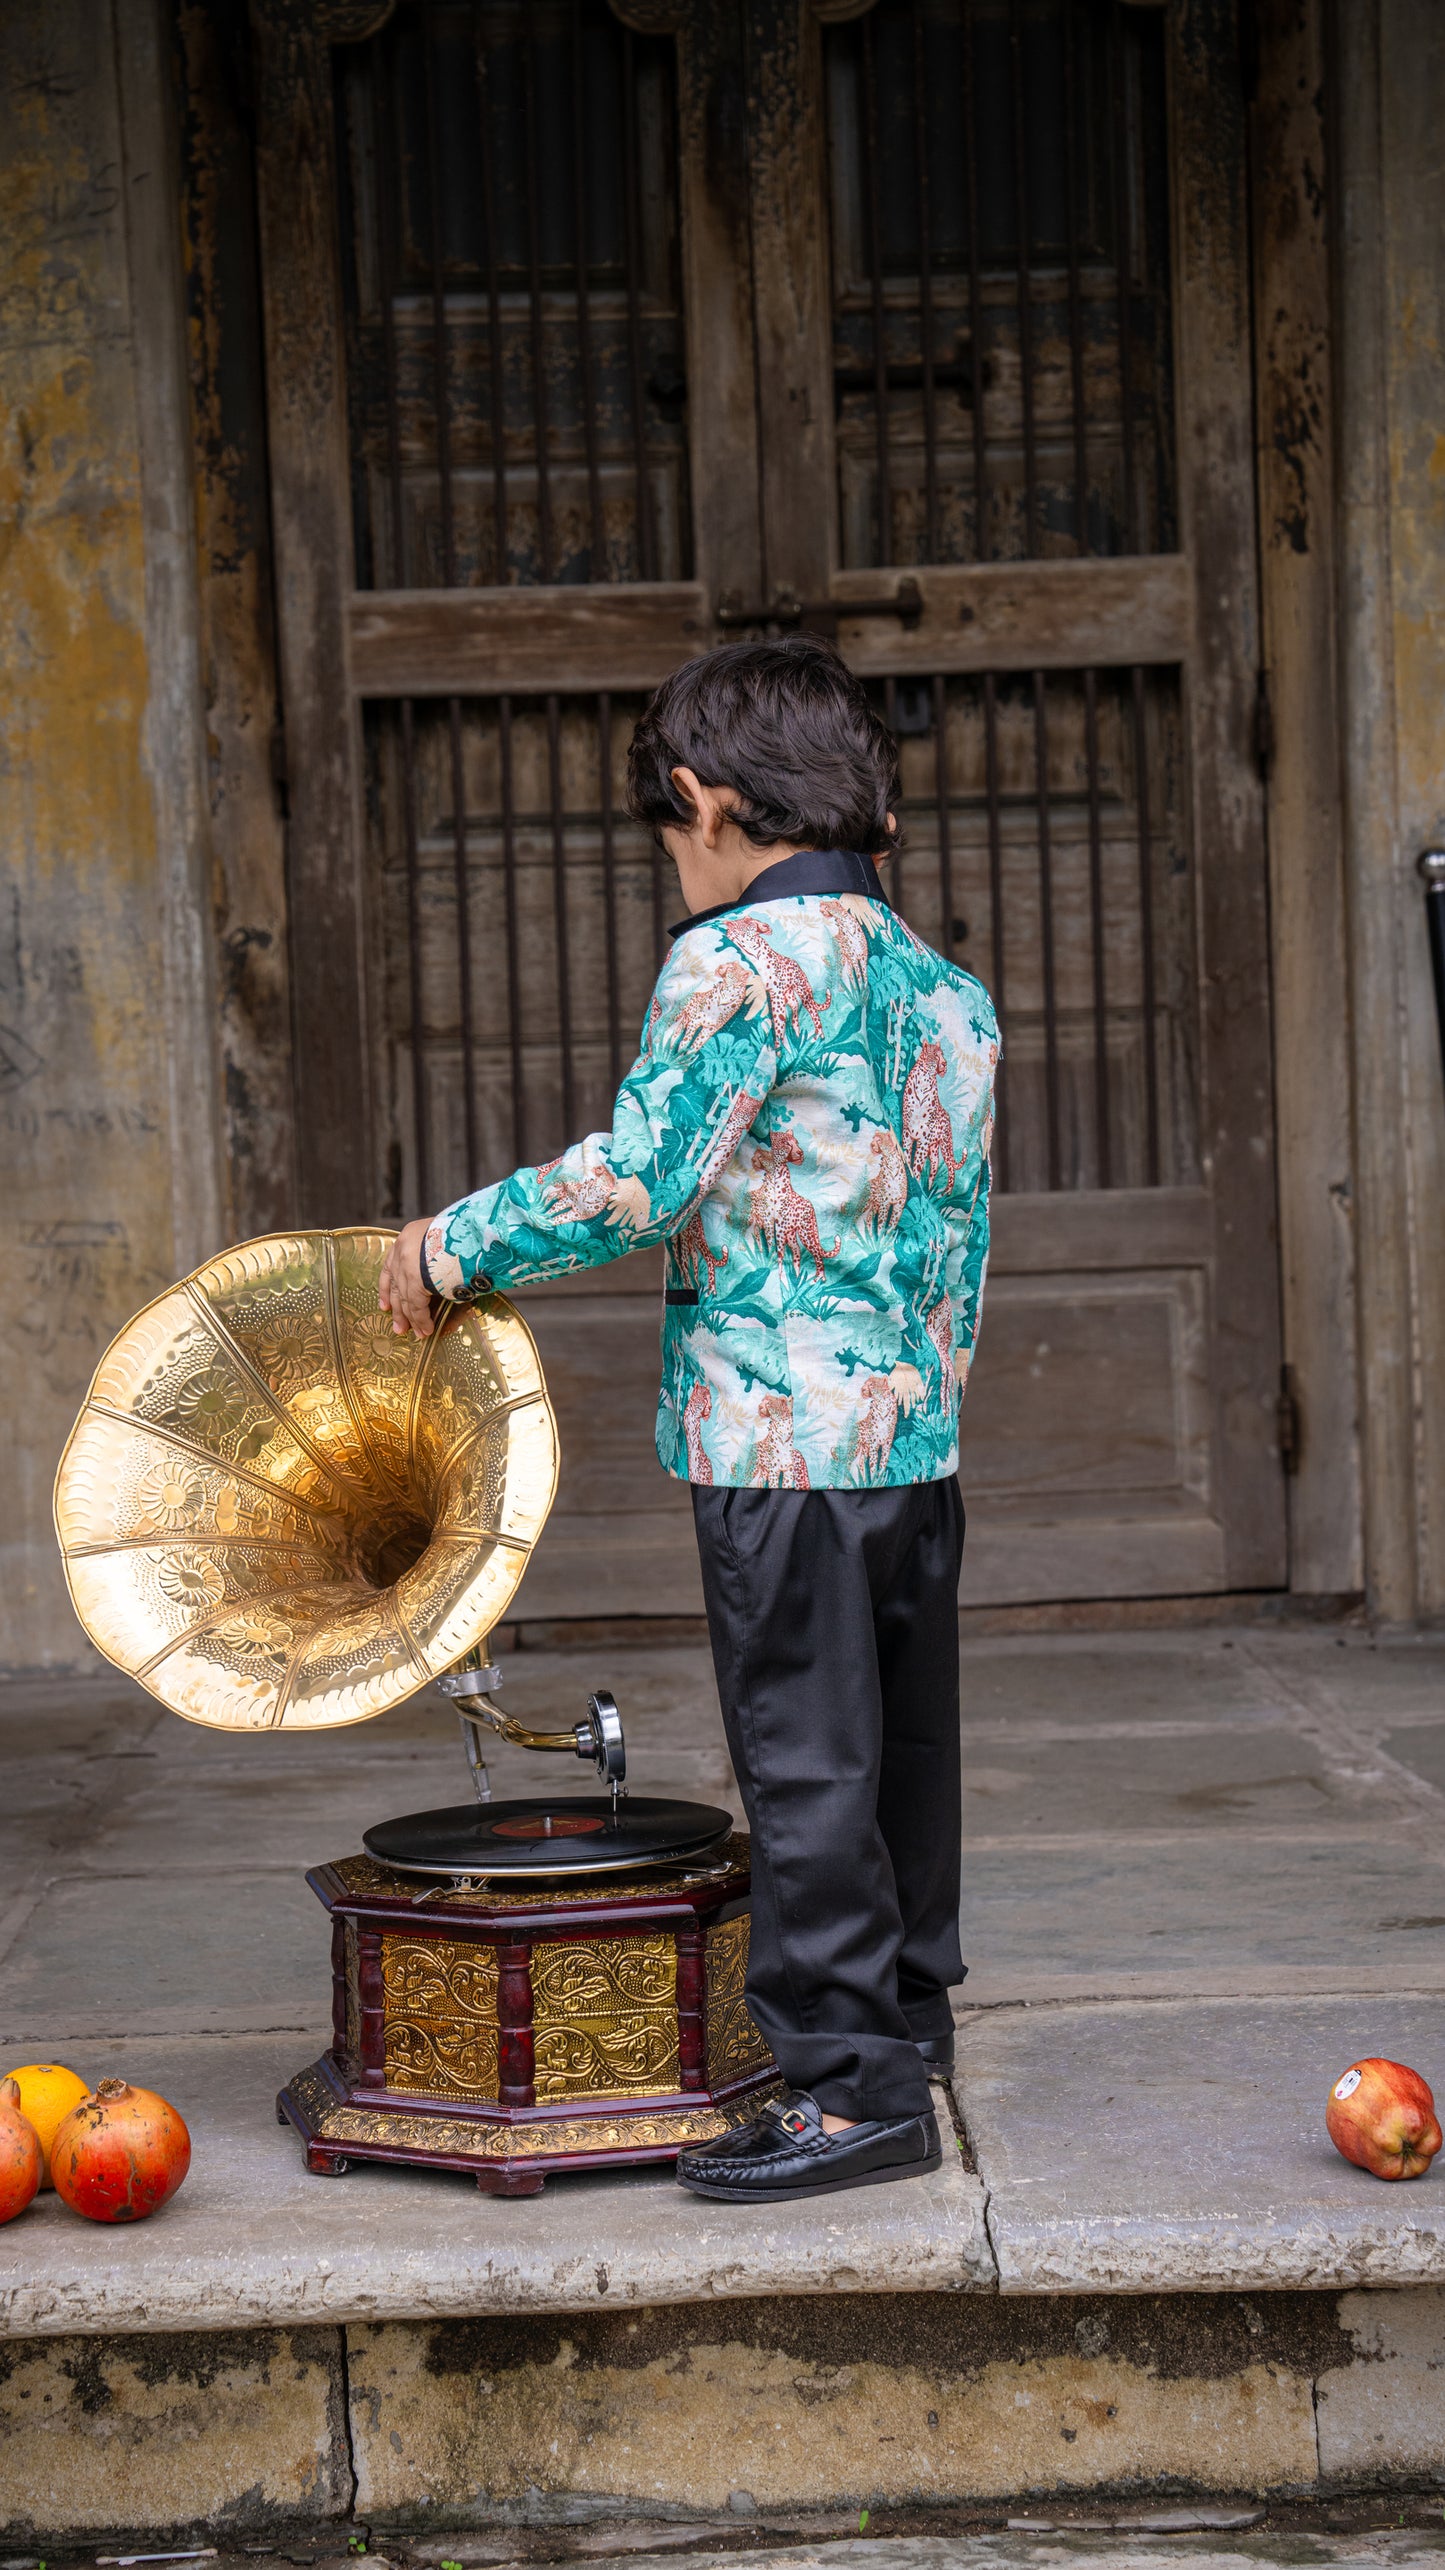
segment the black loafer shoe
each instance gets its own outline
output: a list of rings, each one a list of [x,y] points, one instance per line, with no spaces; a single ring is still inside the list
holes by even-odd
[[[716,2140],[695,2144],[679,2154],[677,2180],[690,2191],[711,2199],[740,2202],[774,2202],[918,2176],[940,2166],[942,2154],[937,2121],[931,2110],[907,2118],[862,2121],[835,2135],[825,2132],[817,2102],[804,2092],[789,2092],[769,2104],[755,2119]]]
[[[914,2038],[915,2047],[932,2075],[946,2077],[952,2074],[955,2066],[955,2033],[950,2029],[946,2034]]]

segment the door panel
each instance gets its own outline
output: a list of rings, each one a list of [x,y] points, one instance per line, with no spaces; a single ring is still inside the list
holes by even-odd
[[[400,7],[369,43],[337,54],[339,205],[358,590],[676,581],[691,570],[673,45],[623,28],[602,3],[521,8],[486,0],[479,6]]]
[[[606,1126],[618,1082],[632,1058],[676,902],[672,869],[623,811],[624,755],[643,696],[551,692],[368,705],[365,728],[375,1020],[389,1035],[377,1078],[401,1160],[400,1186],[406,1206],[435,1204],[525,1161],[549,1157],[580,1133]]]
[[[1207,1373],[1202,1278],[1197,1272],[1166,1270],[1145,1276],[1072,1273],[998,1279],[991,1310],[992,1342],[985,1391],[969,1424],[969,1483],[1019,1514],[1045,1512],[1204,1516],[1208,1497]]]
[[[295,870],[297,974],[323,952],[333,1010],[355,972],[349,1154],[333,1060],[303,1059],[302,1118],[321,1116],[309,1215],[423,1211],[601,1124],[634,1044],[676,896],[670,870],[622,811],[626,738],[647,688],[713,640],[803,624],[834,633],[901,740],[904,838],[888,888],[915,928],[990,984],[1005,1027],[992,1281],[964,1431],[968,1598],[1086,1597],[1274,1584],[1283,1574],[1262,822],[1250,737],[1255,661],[1242,129],[1232,8],[1212,0],[788,0],[401,0],[263,0],[267,270],[277,467],[288,731],[342,786]],[[641,1259],[525,1298],[563,1423],[563,1487],[520,1605],[533,1615],[697,1611],[688,1499],[654,1465],[658,1262]],[[299,135],[334,203],[333,232],[286,225],[281,174]],[[305,397],[294,385],[297,316],[314,324]]]
[[[1024,0],[1002,5],[878,0],[876,6],[825,32],[823,69],[828,137],[839,566],[1172,552],[1176,543],[1164,24],[1158,12]]]

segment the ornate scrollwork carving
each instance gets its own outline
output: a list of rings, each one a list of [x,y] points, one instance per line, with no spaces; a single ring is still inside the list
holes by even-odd
[[[536,2098],[540,2102],[592,2096],[663,2094],[676,2090],[680,2081],[675,1940],[663,1931],[608,1940],[539,1942],[532,1951]]]
[[[544,1889],[536,1885],[510,1891],[495,1883],[476,1890],[444,1892],[445,1910],[480,1916],[585,1903],[644,1902],[700,1882],[718,1886],[727,1898],[746,1887],[750,1860],[750,1841],[736,1831],[700,1866],[662,1867],[622,1879],[602,1874],[587,1876],[570,1883],[560,1878],[549,1879]],[[352,1897],[382,1896],[411,1901],[417,1888],[415,1880],[364,1853],[331,1861],[329,1868]]]
[[[368,2146],[416,2154],[420,2158],[451,2156],[482,2162],[600,2152],[629,2152],[648,2147],[671,2149],[718,2136],[753,2116],[774,2088],[759,2089],[725,2105],[510,2125],[338,2102],[315,2066],[296,2074],[286,2092],[320,2141],[364,2155]]]
[[[747,2011],[745,1993],[750,1921],[745,1914],[711,1927],[706,1933],[707,2065],[709,2087],[716,2087],[766,2067],[772,2056]]]
[[[496,2099],[498,2087],[497,1957],[494,1947],[469,1941],[385,1936],[382,1941],[386,2081],[392,2090],[481,2101]]]

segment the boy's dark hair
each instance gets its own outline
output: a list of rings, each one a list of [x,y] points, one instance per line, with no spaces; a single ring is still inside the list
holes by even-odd
[[[899,802],[897,746],[870,704],[862,685],[829,643],[799,634],[780,640],[724,646],[685,665],[657,689],[636,728],[628,754],[628,800],[632,816],[656,833],[666,826],[691,826],[695,810],[673,784],[671,770],[682,765],[710,786],[731,788],[739,799],[732,815],[749,840],[763,848],[777,841],[875,855],[899,844],[885,817]]]

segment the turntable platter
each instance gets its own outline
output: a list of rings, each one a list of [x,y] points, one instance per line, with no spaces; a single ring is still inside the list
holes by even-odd
[[[609,1796],[537,1797],[461,1805],[412,1814],[378,1824],[363,1834],[370,1855],[402,1871],[437,1876],[546,1877],[583,1872],[620,1872],[688,1861],[717,1844],[732,1828],[732,1816],[719,1808],[648,1797],[623,1798],[615,1811]]]

